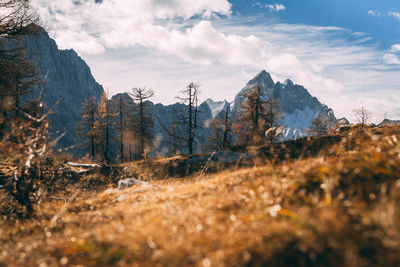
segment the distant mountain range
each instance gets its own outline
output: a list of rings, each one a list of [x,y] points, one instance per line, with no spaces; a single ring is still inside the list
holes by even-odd
[[[400,120],[395,120],[385,119],[376,126],[382,127],[380,126],[389,126],[400,125]]]
[[[99,100],[104,90],[101,85],[95,81],[87,64],[72,50],[59,50],[56,44],[43,29],[38,36],[26,38],[25,42],[30,51],[36,51],[34,58],[37,63],[43,78],[48,72],[48,82],[44,100],[47,106],[52,106],[58,99],[62,100],[56,108],[55,113],[51,117],[51,133],[65,132],[66,136],[60,140],[59,146],[64,147],[75,145],[78,140],[75,128],[79,123],[82,103],[88,98],[94,96]],[[348,123],[344,117],[338,121],[335,117],[333,111],[310,94],[303,86],[295,84],[288,79],[283,83],[273,81],[269,73],[263,70],[245,85],[243,89],[239,91],[233,102],[221,101],[214,101],[209,98],[200,105],[199,125],[202,127],[198,134],[199,138],[195,148],[195,152],[200,152],[208,136],[212,135],[212,131],[209,127],[210,120],[217,117],[222,117],[228,107],[233,119],[237,118],[241,103],[245,100],[246,94],[254,84],[260,84],[262,88],[262,95],[266,100],[271,94],[279,103],[279,110],[281,115],[280,124],[287,127],[283,136],[288,139],[307,135],[307,130],[315,118],[320,116],[333,125],[339,122]],[[180,103],[169,105],[155,104],[148,102],[149,107],[152,112],[155,121],[154,130],[156,145],[152,152],[153,155],[163,155],[168,154],[168,138],[162,124],[167,125],[176,121],[176,112],[184,110],[186,106]],[[115,103],[116,95],[110,101]],[[126,98],[130,98],[128,94],[122,94]],[[186,153],[185,148],[181,152]],[[128,100],[133,103],[132,99]]]

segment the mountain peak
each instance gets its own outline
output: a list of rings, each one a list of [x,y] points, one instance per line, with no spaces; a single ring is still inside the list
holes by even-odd
[[[293,82],[289,79],[287,79],[284,81],[284,85],[287,86],[294,86]]]
[[[276,85],[275,84],[272,79],[270,74],[267,71],[263,70],[261,72],[257,74],[254,78],[247,83],[248,87],[250,85],[259,84],[263,84],[265,88],[272,88]]]

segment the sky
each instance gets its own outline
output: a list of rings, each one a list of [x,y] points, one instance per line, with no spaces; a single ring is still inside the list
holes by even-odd
[[[128,91],[135,87],[146,87],[155,90],[153,101],[168,104],[177,102],[176,96],[192,81],[200,84],[201,99],[226,100],[231,101],[250,79],[264,69],[270,73],[275,82],[290,78],[294,83],[304,85],[311,94],[333,109],[337,118],[345,117],[354,122],[353,110],[363,105],[373,113],[373,121],[378,122],[385,118],[400,119],[400,2],[396,0],[281,0],[275,1],[263,0],[31,0],[41,17],[43,26],[56,41],[60,49],[74,49],[89,65],[95,78],[110,95]]]

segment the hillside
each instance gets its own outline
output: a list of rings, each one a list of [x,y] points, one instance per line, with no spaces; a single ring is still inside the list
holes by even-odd
[[[59,190],[55,187],[51,196],[44,197],[38,206],[35,220],[0,219],[0,232],[1,242],[0,265],[11,266],[43,265],[50,266],[69,265],[96,266],[396,266],[400,264],[398,252],[400,248],[400,210],[398,204],[400,200],[400,128],[389,127],[384,129],[362,130],[358,129],[343,136],[340,142],[312,157],[278,162],[261,160],[252,167],[233,167],[219,173],[193,174],[185,178],[158,180],[150,176],[151,185],[139,185],[124,189],[115,189],[117,180],[122,177],[128,177],[131,164],[125,164],[114,178],[97,174],[86,175],[72,182],[65,178]]]

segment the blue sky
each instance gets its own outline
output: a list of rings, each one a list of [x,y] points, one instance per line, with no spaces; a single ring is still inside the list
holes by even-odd
[[[387,14],[390,12],[400,13],[400,2],[397,0],[284,0],[276,2],[272,1],[253,0],[231,0],[233,13],[238,12],[243,16],[265,15],[266,18],[272,16],[268,13],[269,9],[263,8],[256,4],[257,2],[265,6],[266,5],[279,3],[287,8],[281,12],[275,12],[274,17],[284,22],[296,24],[304,24],[324,26],[336,26],[350,29],[356,32],[363,32],[369,34],[384,45],[389,45],[393,42],[400,42],[400,29],[399,24],[400,18]],[[376,14],[374,17],[372,11]]]
[[[117,0],[96,1],[92,0],[32,0],[50,34],[62,49],[73,48],[90,66],[95,77],[111,95],[129,90],[133,87],[144,86],[152,88],[156,94],[153,101],[168,104],[176,102],[175,96],[191,81],[200,82],[203,100],[209,97],[218,100],[226,99],[230,102],[247,81],[263,69],[270,72],[275,82],[290,78],[295,83],[304,85],[311,93],[334,110],[337,117],[345,116],[350,120],[354,120],[352,110],[362,104],[372,111],[376,122],[386,117],[400,119],[400,4],[397,0],[282,0],[278,1],[260,0]]]

